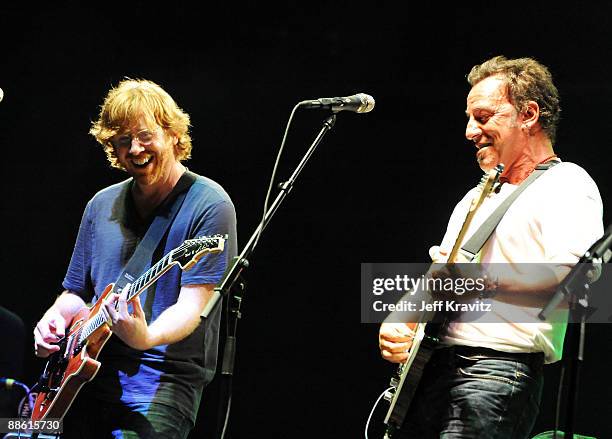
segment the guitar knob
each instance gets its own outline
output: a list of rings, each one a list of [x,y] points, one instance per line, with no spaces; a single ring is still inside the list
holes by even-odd
[[[391,402],[393,400],[395,392],[395,389],[391,389],[393,390],[387,390],[384,394],[384,398],[387,402]]]
[[[399,382],[398,378],[394,377],[393,376],[390,380],[390,386],[397,388],[399,384]]]

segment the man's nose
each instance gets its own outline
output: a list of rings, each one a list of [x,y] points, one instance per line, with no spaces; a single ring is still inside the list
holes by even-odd
[[[468,140],[472,141],[477,142],[478,138],[482,135],[482,131],[476,122],[473,118],[470,118],[467,123],[466,129],[465,132],[465,136]]]
[[[134,138],[135,139],[132,139],[129,151],[129,154],[133,155],[137,155],[143,151],[145,150],[139,142],[138,139]]]

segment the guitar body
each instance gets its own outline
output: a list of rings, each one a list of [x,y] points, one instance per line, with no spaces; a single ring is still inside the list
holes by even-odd
[[[42,390],[38,394],[31,415],[32,420],[43,420],[47,418],[63,418],[83,385],[94,378],[102,364],[96,360],[102,348],[113,333],[107,325],[103,325],[96,329],[87,339],[86,345],[79,349],[77,343],[82,328],[92,317],[97,315],[103,302],[112,292],[114,284],[109,284],[98,301],[90,308],[85,307],[74,317],[67,335],[64,339],[65,343],[60,343],[62,349],[52,355],[48,361],[41,379]]]
[[[442,312],[437,312],[429,317],[433,320],[427,323],[419,323],[416,327],[416,332],[411,349],[411,353],[406,363],[399,366],[391,380],[391,384],[394,388],[394,394],[385,394],[385,398],[391,403],[384,421],[387,426],[385,437],[390,439],[395,431],[399,430],[402,426],[423,375],[426,367],[434,352],[439,347],[440,339],[447,322],[447,315]]]

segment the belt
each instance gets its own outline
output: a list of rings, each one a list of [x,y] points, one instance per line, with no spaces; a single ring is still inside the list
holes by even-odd
[[[468,357],[480,357],[490,359],[498,359],[519,362],[537,370],[543,367],[544,361],[544,352],[520,353],[515,353],[498,351],[493,349],[481,347],[476,347],[461,345],[453,345],[453,346],[441,348],[439,353],[433,355],[440,355],[444,357],[451,358],[457,355]]]

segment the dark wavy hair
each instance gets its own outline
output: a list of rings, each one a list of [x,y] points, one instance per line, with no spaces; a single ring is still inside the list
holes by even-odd
[[[539,123],[554,145],[556,137],[556,132],[561,113],[559,93],[553,82],[551,73],[546,66],[531,58],[508,59],[503,56],[496,56],[480,64],[474,66],[466,78],[472,87],[485,78],[492,76],[501,76],[506,82],[509,99],[519,113],[525,112],[528,101],[535,101],[540,107]]]

